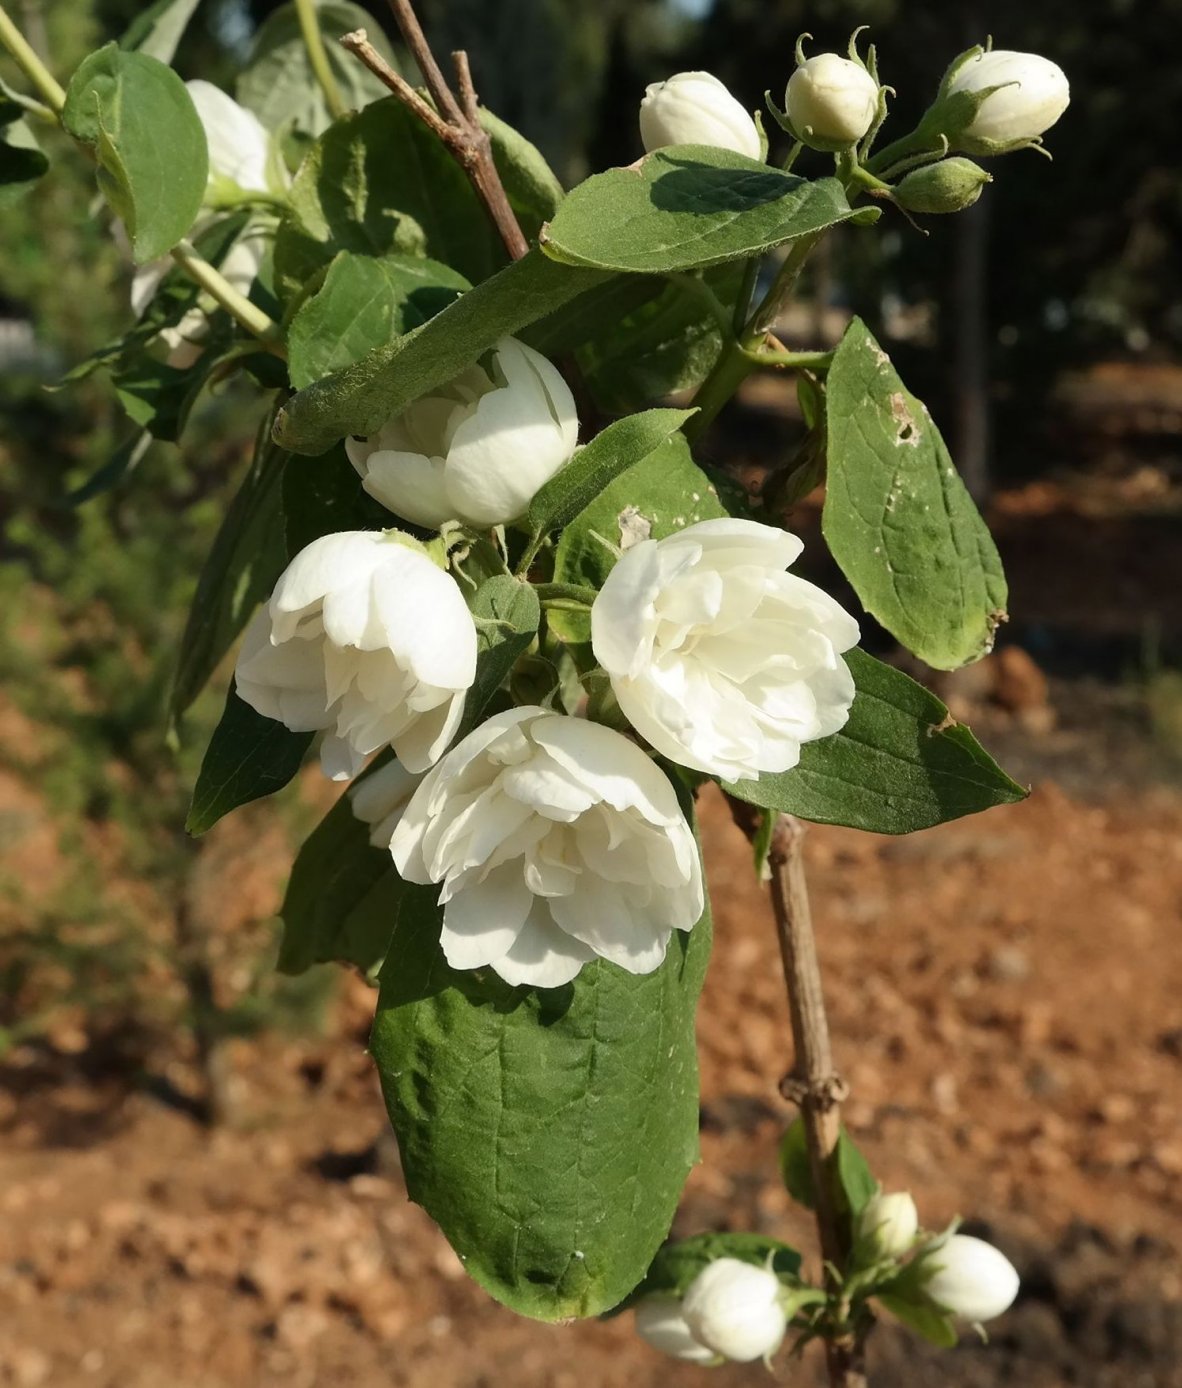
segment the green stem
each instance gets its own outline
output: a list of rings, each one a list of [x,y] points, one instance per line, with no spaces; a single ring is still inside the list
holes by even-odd
[[[759,339],[770,329],[793,291],[808,256],[824,234],[817,232],[794,241],[771,287],[749,322],[745,337]]]
[[[667,276],[671,281],[681,285],[697,298],[716,321],[725,340],[731,336],[733,332],[731,311],[722,303],[700,274],[674,272]]]
[[[182,241],[170,252],[174,261],[244,328],[258,338],[263,345],[276,356],[286,356],[280,330],[270,317],[231,285],[215,267],[198,254],[187,241]]]
[[[683,432],[691,444],[698,440],[757,364],[747,354],[751,346],[744,340],[727,343],[710,373],[698,389],[692,402],[696,412],[683,427]]]
[[[334,120],[344,115],[348,109],[330,64],[318,19],[316,0],[294,0],[302,35],[313,71],[323,91],[328,109]]]
[[[54,113],[60,112],[65,105],[66,93],[13,22],[1,4],[0,7],[0,41],[26,76]]]
[[[798,352],[753,348],[743,350],[746,356],[757,365],[777,366],[800,370],[826,370],[831,365],[835,351],[808,351]]]

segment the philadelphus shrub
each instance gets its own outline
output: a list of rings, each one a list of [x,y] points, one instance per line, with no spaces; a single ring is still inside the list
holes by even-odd
[[[486,358],[390,420],[371,438],[350,438],[345,445],[350,460],[362,478],[365,490],[390,510],[419,525],[436,528],[453,518],[481,528],[513,521],[523,513],[537,490],[571,459],[577,442],[578,422],[571,390],[553,365],[534,350],[510,337],[501,340]]]
[[[0,9],[0,38],[48,117],[87,154],[136,264],[135,324],[70,374],[106,369],[128,416],[128,439],[76,495],[148,483],[130,471],[151,438],[190,447],[187,419],[209,385],[260,409],[256,445],[208,558],[180,646],[168,713],[175,732],[239,641],[232,688],[202,761],[186,826],[193,834],[294,780],[311,748],[328,777],[352,783],[301,846],[282,908],[281,969],[344,961],[380,985],[369,1046],[398,1139],[408,1193],[434,1217],[474,1280],[515,1311],[554,1323],[634,1307],[639,1335],[666,1353],[697,1364],[768,1359],[790,1333],[859,1356],[878,1304],[939,1345],[1010,1305],[1017,1275],[998,1251],[961,1234],[923,1234],[910,1195],[883,1192],[840,1124],[788,1127],[779,1164],[789,1194],[821,1215],[825,1268],[766,1232],[707,1232],[664,1245],[698,1147],[700,1108],[694,1022],[713,936],[695,825],[697,797],[719,781],[774,887],[800,1052],[792,1075],[821,1075],[802,999],[820,999],[792,816],[879,834],[906,834],[1025,795],[930,690],[858,648],[861,614],[931,669],[955,671],[988,651],[1008,603],[999,556],[930,415],[856,316],[835,345],[790,342],[789,300],[812,248],[834,227],[852,239],[975,202],[987,178],[966,156],[1035,144],[1067,105],[1067,79],[1046,58],[974,49],[951,61],[920,124],[874,149],[888,112],[874,52],[797,57],[769,152],[760,123],[708,72],[682,72],[648,86],[637,119],[645,157],[565,189],[526,137],[445,84],[402,5],[399,24],[434,104],[428,108],[346,26],[383,47],[377,15],[349,1],[283,3],[260,28],[231,95],[170,67],[193,0],[160,0],[59,84]],[[746,376],[767,366],[794,377],[803,419],[794,446],[769,457],[762,490],[711,468],[724,453],[706,434]],[[0,192],[7,201],[46,164],[16,101],[3,101]],[[825,484],[813,575],[840,571],[847,609],[799,572],[792,499]],[[789,62],[773,60],[766,87],[783,91]],[[801,1105],[816,1113],[822,1096],[810,1081]],[[769,1056],[769,1087],[787,1063]]]
[[[649,152],[673,145],[695,144],[729,149],[754,159],[763,158],[762,138],[751,115],[718,79],[706,72],[692,71],[677,74],[665,81],[649,85],[640,107],[640,131],[645,150]]]
[[[645,541],[625,552],[608,577],[592,608],[593,648],[627,719],[656,749],[679,764],[735,781],[789,769],[798,763],[801,745],[838,731],[846,722],[855,692],[853,678],[841,655],[859,640],[858,623],[817,586],[784,571],[804,548],[797,538],[767,526],[738,518],[698,522],[665,539]]]
[[[268,604],[256,614],[246,632],[235,671],[237,695],[255,710],[295,731],[330,730],[320,746],[324,772],[336,780],[356,776],[369,753],[390,746],[408,770],[421,772],[434,763],[454,735],[463,713],[464,695],[475,675],[476,630],[457,585],[413,541],[397,532],[364,531],[324,536],[301,551],[282,575]]]

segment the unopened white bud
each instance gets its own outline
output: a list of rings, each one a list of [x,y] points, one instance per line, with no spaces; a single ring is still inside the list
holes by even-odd
[[[912,1196],[905,1192],[887,1194],[880,1192],[869,1200],[859,1215],[857,1231],[859,1238],[876,1257],[883,1258],[899,1258],[909,1251],[918,1233],[918,1213]]]
[[[781,1286],[775,1275],[766,1269],[732,1258],[723,1257],[711,1262],[691,1283],[682,1302],[682,1314],[693,1337],[706,1347],[732,1361],[749,1362],[770,1356],[780,1345],[786,1332],[787,1318],[781,1302]]]
[[[785,95],[786,113],[798,137],[811,146],[823,149],[846,148],[864,138],[874,120],[879,102],[879,85],[862,65],[833,53],[824,53],[808,59],[798,66],[788,82]]]
[[[1067,77],[1059,66],[1042,55],[995,49],[969,58],[956,70],[947,88],[947,96],[999,88],[984,99],[969,125],[955,139],[956,146],[970,153],[988,154],[1002,147],[1037,139],[1060,119],[1069,104],[1070,91]]]
[[[696,144],[728,149],[756,160],[763,159],[762,143],[759,131],[751,115],[720,81],[709,73],[694,71],[679,73],[664,82],[649,85],[640,107],[639,119],[641,138],[647,152],[674,145]]]
[[[682,1314],[680,1300],[671,1296],[650,1296],[641,1301],[635,1308],[635,1327],[638,1333],[650,1346],[671,1357],[703,1365],[712,1365],[718,1361],[717,1354],[695,1339]]]
[[[924,1273],[923,1290],[928,1299],[940,1308],[969,1322],[979,1324],[1000,1315],[1010,1307],[1019,1291],[1019,1277],[1014,1267],[998,1249],[983,1240],[972,1236],[955,1234],[939,1247],[924,1256],[922,1264]]]

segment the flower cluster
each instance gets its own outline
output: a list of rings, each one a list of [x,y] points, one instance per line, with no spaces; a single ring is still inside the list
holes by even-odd
[[[799,540],[755,521],[720,518],[643,542],[623,553],[591,607],[592,649],[632,733],[533,704],[500,709],[454,744],[477,669],[478,628],[440,542],[425,545],[398,529],[327,534],[296,555],[247,629],[236,670],[237,693],[252,709],[297,731],[321,731],[320,763],[333,779],[352,779],[384,748],[398,759],[369,773],[351,792],[354,810],[406,880],[440,885],[443,955],[454,969],[490,968],[511,984],[560,987],[597,957],[637,975],[659,967],[674,931],[689,932],[703,912],[704,892],[698,850],[673,782],[648,749],[681,767],[731,780],[781,772],[796,764],[802,744],[838,730],[847,718],[855,688],[842,654],[859,639],[856,622],[818,588],[785,571],[801,552]],[[346,448],[369,493],[406,521],[445,529],[453,543],[457,524],[494,554],[487,528],[512,523],[576,452],[578,423],[570,391],[550,361],[508,337],[477,363]]]

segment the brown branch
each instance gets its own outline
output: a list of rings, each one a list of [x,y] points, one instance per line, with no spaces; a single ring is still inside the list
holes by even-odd
[[[389,0],[406,43],[433,97],[434,106],[392,68],[369,42],[363,28],[343,36],[340,40],[394,95],[440,138],[467,174],[512,259],[521,259],[529,247],[510,205],[494,161],[489,136],[480,124],[478,102],[465,52],[453,53],[463,108],[457,100],[434,59],[409,0]]]
[[[819,1240],[829,1286],[834,1287],[848,1254],[842,1220],[835,1202],[838,1186],[835,1166],[840,1130],[840,1105],[848,1095],[848,1087],[834,1068],[803,858],[805,824],[791,815],[778,814],[772,830],[767,859],[771,897],[787,993],[794,1044],[794,1065],[781,1082],[781,1092],[800,1108],[810,1166]],[[831,1388],[866,1388],[864,1342],[867,1326],[825,1341]],[[735,822],[754,843],[761,826],[761,811],[727,796]]]

